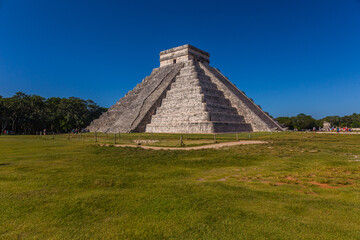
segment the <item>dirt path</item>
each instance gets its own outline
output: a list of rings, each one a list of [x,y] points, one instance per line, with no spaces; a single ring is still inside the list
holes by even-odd
[[[258,144],[263,144],[268,143],[264,141],[250,140],[243,140],[245,141],[230,142],[226,142],[214,144],[204,145],[203,146],[187,147],[178,148],[172,147],[158,147],[152,146],[132,145],[124,145],[102,144],[99,146],[106,146],[125,147],[139,147],[144,149],[161,150],[191,150],[210,149],[216,149],[224,147],[236,146],[239,145]]]

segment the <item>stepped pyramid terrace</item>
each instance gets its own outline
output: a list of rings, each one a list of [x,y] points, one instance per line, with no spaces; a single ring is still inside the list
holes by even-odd
[[[160,52],[160,67],[153,69],[152,73],[122,98],[106,112],[88,126],[88,130],[92,132],[126,133],[133,132],[172,133],[207,133],[277,131],[282,131],[281,126],[233,84],[217,69],[210,66],[209,53],[187,44]]]

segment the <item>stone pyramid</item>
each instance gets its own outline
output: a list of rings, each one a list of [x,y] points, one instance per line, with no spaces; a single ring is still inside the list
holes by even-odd
[[[209,65],[209,53],[187,44],[160,52],[160,67],[153,69],[152,73],[122,98],[106,112],[88,126],[88,130],[92,132],[108,132],[112,133],[123,132],[183,133],[207,133],[261,131],[282,131],[281,126],[233,84],[217,69]]]

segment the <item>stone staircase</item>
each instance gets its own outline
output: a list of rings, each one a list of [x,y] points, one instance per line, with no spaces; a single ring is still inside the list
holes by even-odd
[[[152,111],[155,112],[156,107],[160,105],[162,100],[165,96],[167,90],[184,64],[181,63],[166,66],[159,68],[153,70],[150,76],[147,77],[131,91],[130,91],[106,112],[100,116],[100,118],[95,120],[89,125],[87,129],[92,132],[128,132],[145,131],[145,126],[150,120],[152,113]]]
[[[153,132],[176,133],[183,132],[200,133],[229,132],[252,131],[251,125],[245,122],[244,117],[238,114],[237,110],[232,106],[229,100],[225,98],[223,94],[199,66],[196,61],[191,60],[184,63],[184,67],[180,70],[180,74],[176,76],[175,81],[171,84],[171,88],[167,92],[166,96],[163,100],[161,106],[156,109],[156,114],[152,116],[151,121],[146,127],[146,132]]]

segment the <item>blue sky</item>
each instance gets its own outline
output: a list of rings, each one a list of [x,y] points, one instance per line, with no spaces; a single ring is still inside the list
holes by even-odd
[[[218,68],[234,83],[266,111],[275,116],[291,116],[302,112],[320,118],[329,115],[346,115],[360,112],[360,0],[300,0],[178,1],[123,1],[65,0],[61,1],[45,0],[0,0],[0,95],[8,97],[19,91],[49,97],[53,96],[66,97],[73,96],[96,101],[101,106],[109,107],[122,97],[154,69],[159,66],[159,51],[185,44],[191,44],[210,53],[210,65]]]

